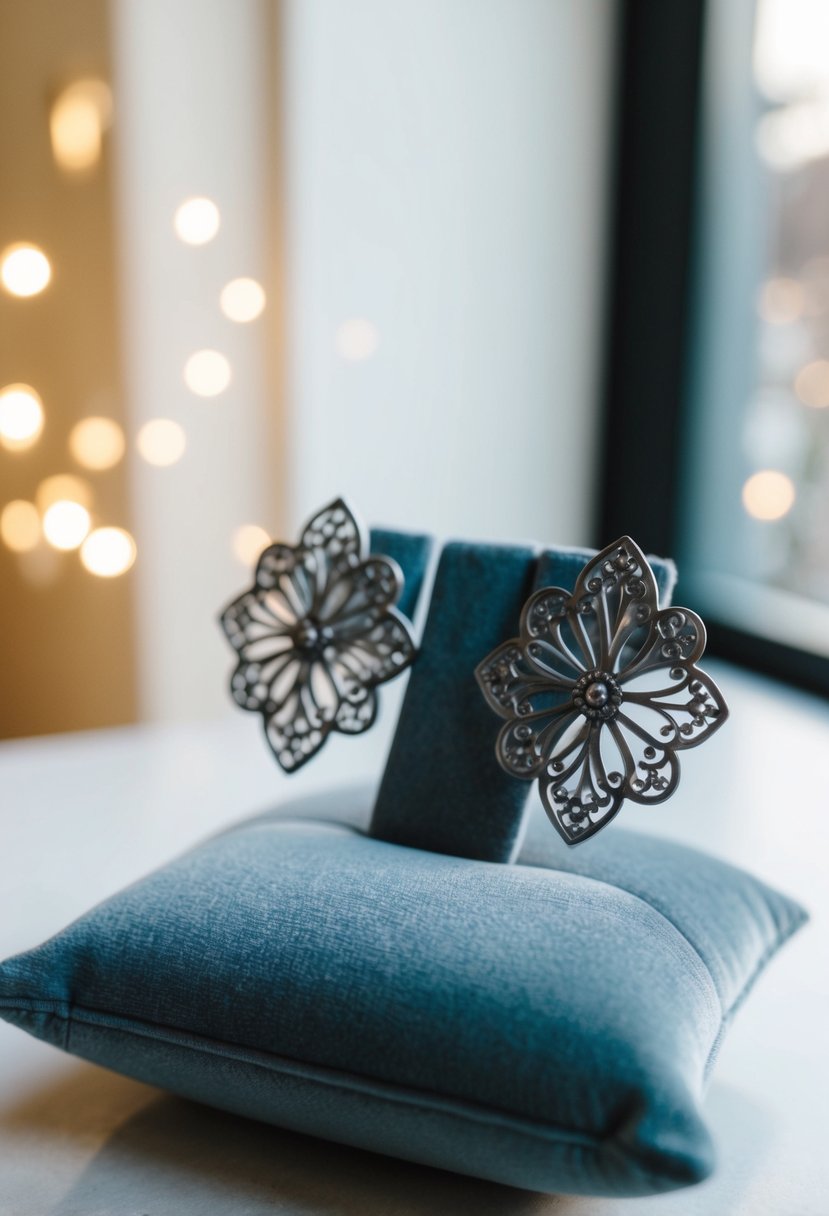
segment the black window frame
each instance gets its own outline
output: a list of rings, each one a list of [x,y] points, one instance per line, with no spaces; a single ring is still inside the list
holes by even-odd
[[[609,244],[606,332],[602,402],[603,442],[600,458],[600,494],[593,543],[599,548],[620,535],[632,535],[648,553],[674,554],[680,551],[683,498],[683,446],[689,429],[694,265],[700,229],[699,178],[705,21],[709,0],[682,0],[682,4],[667,4],[662,0],[619,0],[615,97],[616,108]],[[776,641],[717,616],[716,606],[705,605],[708,652],[811,691],[829,694],[829,658]],[[693,584],[685,585],[680,567],[677,598],[694,608]]]

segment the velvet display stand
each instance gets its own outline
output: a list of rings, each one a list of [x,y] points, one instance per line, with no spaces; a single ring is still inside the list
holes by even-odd
[[[449,543],[441,554],[420,651],[414,665],[373,814],[371,835],[392,843],[484,861],[510,863],[516,858],[531,783],[516,780],[500,768],[493,749],[500,724],[482,698],[474,677],[475,666],[500,643],[517,634],[522,606],[532,591],[549,585],[571,590],[591,551],[560,549],[538,552],[526,546]],[[396,556],[415,595],[420,591],[428,539],[379,532],[371,537],[374,550]],[[669,604],[676,577],[673,562],[652,558],[662,608]]]

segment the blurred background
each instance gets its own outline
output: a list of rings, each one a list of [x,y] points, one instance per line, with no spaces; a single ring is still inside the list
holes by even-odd
[[[681,562],[681,599],[705,613],[715,650],[781,677],[829,691],[829,3],[816,0],[429,0],[0,0],[0,663],[0,737],[232,713],[226,686],[232,660],[215,620],[271,537],[293,539],[304,518],[338,494],[347,494],[370,522],[455,536],[603,545],[623,532]]]

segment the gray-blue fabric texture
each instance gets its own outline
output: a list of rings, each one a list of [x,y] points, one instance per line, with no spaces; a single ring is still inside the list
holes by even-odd
[[[400,566],[404,579],[404,583],[400,598],[396,606],[402,614],[411,620],[414,615],[422,588],[431,550],[433,545],[433,537],[424,534],[406,533],[389,529],[373,528],[370,533],[370,553],[390,557]]]
[[[738,870],[694,851],[617,829],[576,851],[567,850],[552,831],[530,838],[516,865],[501,865],[395,846],[366,836],[372,793],[342,792],[258,817],[208,841],[97,907],[47,943],[0,966],[0,1015],[59,1047],[152,1084],[235,1112],[357,1146],[530,1189],[597,1194],[642,1195],[694,1183],[712,1170],[712,1145],[700,1112],[703,1083],[725,1024],[761,967],[804,918],[798,905]]]
[[[371,831],[377,838],[413,847],[495,862],[511,862],[518,848],[527,800],[533,786],[504,772],[496,761],[495,744],[501,724],[486,704],[475,682],[474,669],[496,646],[517,634],[522,606],[534,589],[556,585],[570,591],[593,551],[558,548],[537,553],[531,547],[454,542],[446,545],[441,555],[420,650],[411,673],[373,815]],[[650,557],[663,607],[669,605],[676,575],[673,562]]]

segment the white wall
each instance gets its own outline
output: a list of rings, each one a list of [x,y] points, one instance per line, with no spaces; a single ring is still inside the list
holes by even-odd
[[[587,541],[592,499],[600,339],[614,3],[596,0],[286,0],[284,45],[288,208],[288,311],[292,440],[290,478],[293,522],[339,491],[349,493],[369,519],[471,537],[528,537],[576,544]],[[350,316],[373,321],[381,337],[375,356],[350,364],[334,349],[337,327]]]
[[[234,276],[254,276],[268,285],[269,227],[272,205],[269,155],[272,49],[267,43],[267,0],[113,0],[116,125],[123,351],[132,434],[149,418],[170,417],[185,426],[188,448],[180,464],[164,469],[151,468],[131,450],[131,476],[138,556],[136,570],[140,712],[146,720],[209,716],[228,707],[227,681],[232,656],[215,620],[221,607],[249,581],[249,573],[231,553],[235,527],[250,522],[277,529],[280,472],[271,445],[273,414],[279,407],[268,381],[268,352],[272,345],[273,307],[252,325],[236,325],[221,314],[218,300],[221,287]],[[223,222],[214,242],[198,247],[186,246],[174,235],[173,216],[180,201],[195,194],[211,197],[220,207]],[[209,399],[192,395],[181,376],[187,356],[201,348],[216,348],[230,359],[234,379],[225,394]]]
[[[283,0],[113,0],[116,117],[125,371],[133,432],[147,417],[172,416],[188,430],[189,448],[181,464],[159,471],[132,457],[142,717],[153,719],[210,715],[225,709],[231,656],[216,626],[215,613],[247,580],[230,547],[234,527],[253,521],[282,536],[334,495],[347,492],[368,520],[458,535],[584,543],[589,530],[599,364],[613,0]],[[271,292],[270,309],[254,327],[237,327],[220,316],[216,297],[225,280],[245,273],[264,279]],[[213,196],[223,213],[217,241],[195,250],[176,241],[171,221],[178,202],[193,193]],[[216,347],[232,359],[234,383],[221,398],[192,397],[181,380],[185,357],[200,347]],[[336,351],[337,327],[358,316],[377,326],[380,346],[368,360],[350,363]],[[290,375],[285,401],[268,370],[270,354],[281,346],[284,312]],[[270,281],[267,269],[273,227],[280,229],[288,266]],[[274,189],[274,157],[285,188]]]

